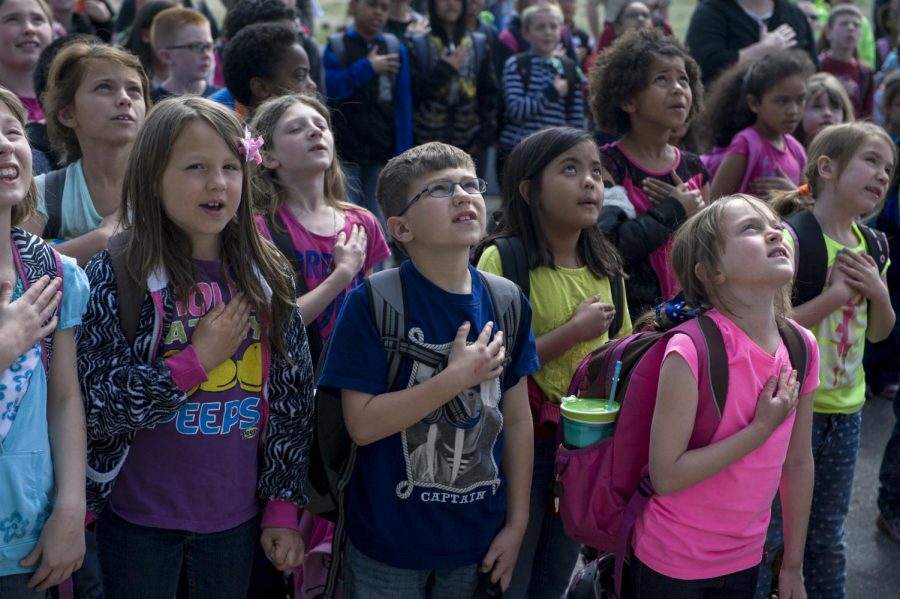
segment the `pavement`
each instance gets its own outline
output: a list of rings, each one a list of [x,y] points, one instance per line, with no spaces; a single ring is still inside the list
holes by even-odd
[[[879,512],[876,503],[878,487],[878,475],[884,448],[894,424],[892,402],[876,397],[867,401],[864,407],[860,450],[856,469],[850,513],[846,525],[846,540],[848,548],[848,572],[846,588],[846,599],[900,599],[900,545],[892,541],[874,525]]]

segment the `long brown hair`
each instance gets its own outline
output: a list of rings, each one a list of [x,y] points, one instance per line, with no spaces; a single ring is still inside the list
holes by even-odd
[[[189,240],[180,228],[172,222],[163,208],[161,177],[169,162],[171,149],[181,133],[191,122],[200,121],[210,126],[220,135],[236,158],[243,164],[239,141],[243,136],[243,126],[233,112],[206,98],[186,96],[162,102],[150,113],[138,135],[126,168],[120,217],[124,227],[132,231],[127,250],[127,264],[132,275],[139,281],[145,281],[151,273],[160,268],[164,269],[179,297],[185,301],[196,286],[196,271],[191,258],[192,250]],[[253,217],[249,169],[245,167],[242,172],[241,199],[237,212],[221,232],[221,258],[226,275],[249,299],[274,348],[286,355],[283,329],[294,308],[295,295],[290,282],[289,268],[278,250],[259,235]],[[271,308],[260,275],[272,290]]]
[[[264,150],[275,149],[274,141],[276,125],[288,109],[297,104],[309,106],[325,119],[328,128],[332,131],[332,123],[329,110],[318,100],[312,96],[301,94],[289,94],[267,100],[256,109],[251,124],[252,129],[265,140]],[[255,164],[250,167],[253,171],[252,183],[254,190],[255,208],[261,213],[274,215],[284,203],[286,196],[286,190],[276,171]],[[360,207],[345,201],[345,179],[340,161],[336,149],[330,166],[325,170],[324,187],[325,201],[334,209],[341,210]]]
[[[808,160],[803,174],[807,185],[794,191],[777,193],[772,202],[772,208],[781,216],[785,218],[797,212],[812,208],[816,198],[822,191],[825,183],[819,175],[818,160],[823,156],[831,159],[836,164],[835,181],[839,179],[846,167],[863,144],[870,139],[879,138],[892,149],[893,165],[888,179],[892,180],[898,157],[896,147],[888,134],[880,127],[871,123],[858,121],[830,126],[825,128],[816,135],[808,150]],[[864,221],[877,216],[884,204],[884,197],[869,214],[861,215]]]
[[[23,200],[13,205],[11,209],[11,226],[17,226],[29,219],[37,211],[38,201],[38,196],[36,186],[31,172],[28,173],[20,172],[20,176],[26,176],[31,177],[31,182]],[[19,122],[22,128],[22,134],[25,135],[25,127],[27,120],[26,112],[19,99],[14,93],[4,88],[0,87],[0,102],[2,102]]]

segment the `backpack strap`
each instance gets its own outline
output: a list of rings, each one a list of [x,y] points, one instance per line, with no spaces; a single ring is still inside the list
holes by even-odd
[[[530,80],[531,68],[531,55],[525,51],[524,53],[520,53],[515,56],[516,65],[522,82],[523,93],[527,93]]]
[[[277,214],[266,214],[264,218],[273,243],[288,261],[292,268],[297,291],[299,295],[304,295],[309,292],[304,275],[304,270],[290,236]],[[307,336],[307,340],[313,364],[317,365],[323,352],[324,344],[317,321],[304,322]]]
[[[343,68],[346,68],[346,48],[344,42],[344,33],[337,33],[328,36],[327,41],[328,45],[335,56],[339,65]]]
[[[624,318],[623,307],[625,303],[624,296],[624,278],[620,275],[614,275],[609,277],[609,281],[611,293],[612,302],[615,308],[615,314],[608,330],[608,338],[611,339],[618,334],[623,324]]]
[[[779,333],[787,349],[792,368],[798,372],[797,380],[801,387],[806,378],[808,367],[808,349],[807,344],[803,335],[796,326],[783,318],[778,318],[778,325]]]
[[[387,54],[399,54],[400,50],[400,43],[398,38],[394,35],[390,33],[384,32],[382,35],[385,41],[387,49]]]
[[[366,280],[371,315],[381,338],[387,359],[387,375],[386,379],[388,390],[392,387],[398,373],[401,360],[400,347],[401,341],[400,336],[406,328],[406,317],[405,313],[406,297],[406,291],[398,268],[391,268],[369,275]]]
[[[858,227],[865,241],[868,253],[871,255],[877,266],[879,274],[881,274],[889,258],[889,248],[887,238],[883,232],[868,226],[858,223]]]
[[[474,69],[475,77],[477,78],[487,47],[487,37],[484,33],[477,31],[468,33],[472,39],[474,51]]]
[[[411,42],[417,66],[418,76],[425,77],[431,67],[430,58],[430,54],[431,46],[428,37],[431,34],[420,34],[412,37]]]
[[[697,316],[696,321],[705,342],[705,347],[698,347],[698,357],[702,356],[701,350],[705,349],[706,369],[708,376],[709,384],[720,418],[724,412],[725,403],[727,396],[729,377],[725,344],[720,329],[711,318],[703,314]]]
[[[140,313],[146,290],[145,286],[133,278],[128,268],[127,261],[127,249],[131,236],[131,232],[126,230],[110,238],[107,247],[115,277],[118,300],[118,309],[120,325],[130,347],[134,344],[139,324]]]
[[[792,302],[794,306],[800,305],[809,301],[819,295],[825,287],[827,271],[827,250],[821,228],[811,211],[805,210],[790,217],[785,221],[792,231],[795,242],[794,250],[796,267],[792,293]],[[804,257],[800,256],[801,247],[804,253]]]
[[[494,242],[499,254],[501,262],[501,269],[504,276],[516,284],[527,297],[530,297],[530,290],[529,271],[524,246],[522,241],[519,237],[511,236],[506,237],[498,237]]]
[[[47,213],[47,218],[42,236],[51,239],[58,238],[61,227],[61,219],[62,199],[65,185],[66,173],[66,168],[51,171],[44,176],[44,197],[45,209]]]
[[[504,369],[512,359],[512,352],[516,346],[522,313],[522,292],[519,287],[507,278],[490,273],[478,271],[490,295],[495,319],[500,329],[503,333],[503,343],[506,350],[506,357],[504,361]]]

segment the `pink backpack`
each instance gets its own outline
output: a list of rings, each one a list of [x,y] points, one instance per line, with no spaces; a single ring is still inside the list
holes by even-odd
[[[712,319],[702,314],[665,332],[642,332],[609,342],[586,357],[576,371],[569,389],[569,395],[602,398],[608,397],[613,371],[617,362],[622,361],[620,379],[615,399],[621,406],[614,435],[585,448],[569,449],[561,445],[557,451],[554,488],[559,512],[567,534],[577,541],[602,551],[615,553],[615,598],[620,596],[624,560],[630,551],[634,523],[654,493],[648,471],[650,429],[656,400],[660,369],[668,339],[675,334],[688,334],[696,347],[698,359],[699,398],[694,430],[687,448],[694,449],[708,444],[720,422],[728,387],[727,356],[721,332]],[[779,321],[779,331],[802,382],[807,369],[807,346],[801,332],[787,321]]]

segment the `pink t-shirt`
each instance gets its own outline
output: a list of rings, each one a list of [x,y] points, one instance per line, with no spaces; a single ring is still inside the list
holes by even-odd
[[[44,120],[44,115],[40,104],[37,98],[19,96],[19,99],[26,110],[27,114],[27,122],[39,122]]]
[[[360,225],[365,228],[367,239],[366,256],[364,266],[351,282],[323,311],[317,319],[320,334],[323,340],[329,339],[347,292],[361,283],[366,273],[389,256],[390,251],[378,222],[374,216],[366,210],[349,208],[344,210],[344,227],[333,236],[318,235],[307,230],[296,218],[287,206],[282,206],[278,212],[279,219],[286,227],[303,268],[304,277],[307,289],[313,289],[323,282],[333,271],[333,249],[337,235],[342,231],[349,237],[353,225]],[[268,239],[272,239],[263,217],[256,215],[257,228]]]
[[[723,576],[749,568],[761,562],[773,499],[778,488],[795,418],[793,413],[770,437],[765,444],[717,474],[686,489],[667,495],[654,495],[636,522],[633,545],[637,557],[650,568],[666,576],[684,580],[693,580]],[[787,348],[781,343],[773,356],[761,348],[739,327],[716,310],[708,313],[721,330],[728,358],[729,384],[724,415],[710,443],[715,443],[734,434],[749,425],[755,415],[758,397],[770,376],[778,376],[782,364],[790,364]],[[818,386],[819,361],[817,344],[811,332],[803,329],[809,356],[806,376],[801,387],[801,396],[810,393]],[[666,356],[674,352],[683,357],[697,378],[697,353],[692,341],[686,335],[676,335],[667,343]]]
[[[748,127],[737,133],[733,138],[729,146],[725,150],[716,149],[706,164],[713,173],[726,157],[735,154],[741,154],[748,157],[745,174],[738,192],[743,193],[748,192],[752,181],[761,177],[779,177],[778,167],[787,178],[799,186],[807,160],[807,156],[802,144],[789,134],[784,137],[784,150],[779,150],[767,140],[753,127]],[[753,164],[748,163],[754,155]]]

